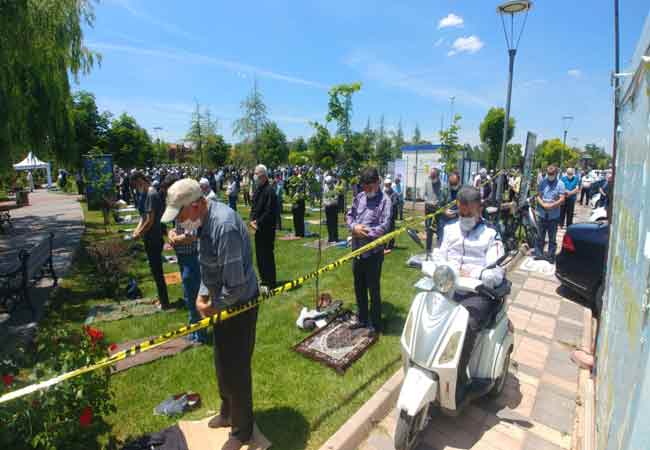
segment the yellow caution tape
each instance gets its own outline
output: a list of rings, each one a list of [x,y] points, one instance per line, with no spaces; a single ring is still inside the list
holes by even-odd
[[[408,227],[402,227],[379,238],[318,269],[279,286],[247,302],[223,310],[210,317],[206,317],[198,322],[168,332],[102,359],[94,363],[71,371],[41,382],[27,386],[5,394],[0,397],[0,404],[7,402],[55,385],[64,381],[92,371],[111,366],[117,362],[133,356],[139,353],[153,349],[171,340],[181,337],[210,326],[221,321],[227,320],[246,311],[253,309],[268,299],[289,291],[324,273],[332,271],[355,258],[393,239],[406,231]],[[407,218],[404,222],[413,222],[434,218],[456,202],[452,202],[431,213],[420,217]]]

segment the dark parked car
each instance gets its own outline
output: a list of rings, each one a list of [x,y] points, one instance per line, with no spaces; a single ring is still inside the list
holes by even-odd
[[[575,292],[591,304],[595,314],[599,316],[602,306],[602,299],[604,287],[604,280],[609,231],[609,224],[605,222],[589,222],[587,223],[580,223],[569,226],[563,240],[561,251],[556,260],[556,276],[564,286]]]

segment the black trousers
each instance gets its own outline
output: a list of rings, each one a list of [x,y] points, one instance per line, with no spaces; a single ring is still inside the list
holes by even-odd
[[[282,230],[282,218],[283,206],[282,202],[278,201],[278,207],[276,215],[276,229],[278,230]]]
[[[338,242],[338,204],[332,204],[325,207],[326,220],[328,232],[328,242]]]
[[[589,191],[590,193],[590,189],[585,188],[581,188],[579,203],[582,205],[583,205],[583,200],[585,201],[584,204],[588,204],[590,198]]]
[[[396,206],[391,207],[391,215],[389,221],[389,227],[387,232],[389,233],[395,231],[396,223],[396,219],[398,211]],[[395,239],[391,239],[388,243],[386,247],[389,249],[393,249],[395,246]]]
[[[304,221],[305,209],[305,204],[304,200],[293,203],[292,209],[294,230],[295,236],[304,237],[305,235]]]
[[[218,385],[221,399],[220,415],[231,418],[232,428],[231,435],[244,442],[249,440],[252,434],[254,421],[253,414],[252,385],[251,363],[255,342],[258,309],[254,308],[238,315],[228,320],[214,325],[214,359]]]
[[[560,219],[560,226],[569,226],[573,224],[573,219],[575,207],[576,197],[567,197],[565,201],[561,206]]]
[[[457,386],[462,386],[467,383],[467,369],[476,340],[481,327],[489,317],[497,303],[489,299],[473,293],[464,293],[456,292],[455,299],[461,303],[469,313],[468,328],[459,363],[459,373]]]
[[[383,250],[376,253],[372,253],[366,257],[360,257],[353,260],[353,271],[355,292],[359,321],[364,324],[370,325],[378,331],[381,331],[381,305],[380,284],[382,264],[384,259]],[[371,317],[369,323],[368,316],[368,293],[370,296],[370,309]]]
[[[262,284],[270,288],[276,287],[276,270],[274,254],[275,229],[271,228],[269,229],[258,229],[255,234],[256,255],[256,259],[261,281]]]
[[[154,239],[148,239],[144,238],[144,244],[150,269],[156,285],[158,298],[162,306],[169,306],[167,286],[164,278],[162,258],[163,244],[162,237],[160,240]]]

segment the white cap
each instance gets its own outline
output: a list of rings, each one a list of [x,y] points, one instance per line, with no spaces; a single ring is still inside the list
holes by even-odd
[[[199,185],[204,186],[210,185],[209,184],[209,180],[206,178],[204,177],[200,179],[199,184]]]
[[[333,177],[329,175],[327,175],[324,179],[325,182],[327,183],[331,183],[333,181]]]
[[[203,197],[202,192],[200,188],[199,183],[192,179],[186,178],[174,183],[168,190],[166,200],[167,206],[161,218],[161,222],[166,223],[173,221],[180,212],[182,208],[189,205],[199,199]]]
[[[485,168],[481,168],[479,172],[480,175],[486,175],[487,173],[487,169]]]
[[[392,184],[392,181],[390,176],[387,176],[384,180],[384,185],[388,184]]]

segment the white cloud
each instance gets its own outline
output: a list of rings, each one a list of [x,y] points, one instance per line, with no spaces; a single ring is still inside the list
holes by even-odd
[[[532,79],[534,80],[529,80],[522,83],[521,82],[521,87],[524,88],[532,88],[545,85],[548,84],[548,81],[544,79]]]
[[[308,80],[297,77],[276,72],[239,62],[225,60],[201,54],[188,52],[183,50],[163,50],[153,49],[99,42],[91,42],[86,45],[94,50],[114,51],[152,57],[163,58],[190,64],[219,66],[235,73],[235,75],[241,78],[245,75],[249,75],[253,74],[260,77],[301,85],[323,89],[327,89],[329,87],[322,83]]]
[[[440,38],[434,43],[434,47],[439,47],[445,43],[445,38]]]
[[[570,76],[577,79],[582,77],[582,73],[581,70],[577,69],[571,69],[566,73]]]
[[[464,22],[463,18],[452,13],[445,17],[439,20],[438,29],[441,29],[449,27],[455,27],[459,28],[463,27]]]
[[[484,43],[480,39],[478,36],[472,35],[470,36],[457,38],[454,42],[452,46],[452,50],[448,51],[448,56],[452,56],[456,54],[465,52],[471,54],[476,53],[484,47]]]
[[[421,97],[448,102],[449,98],[455,96],[458,103],[474,107],[486,108],[490,106],[490,102],[486,99],[480,96],[464,90],[453,88],[440,88],[439,84],[430,82],[417,77],[418,74],[410,74],[403,71],[398,67],[375,57],[373,55],[358,51],[346,59],[346,64],[351,67],[360,71],[365,78],[377,81],[387,86],[394,87],[412,93]],[[428,71],[422,73],[428,73]]]

